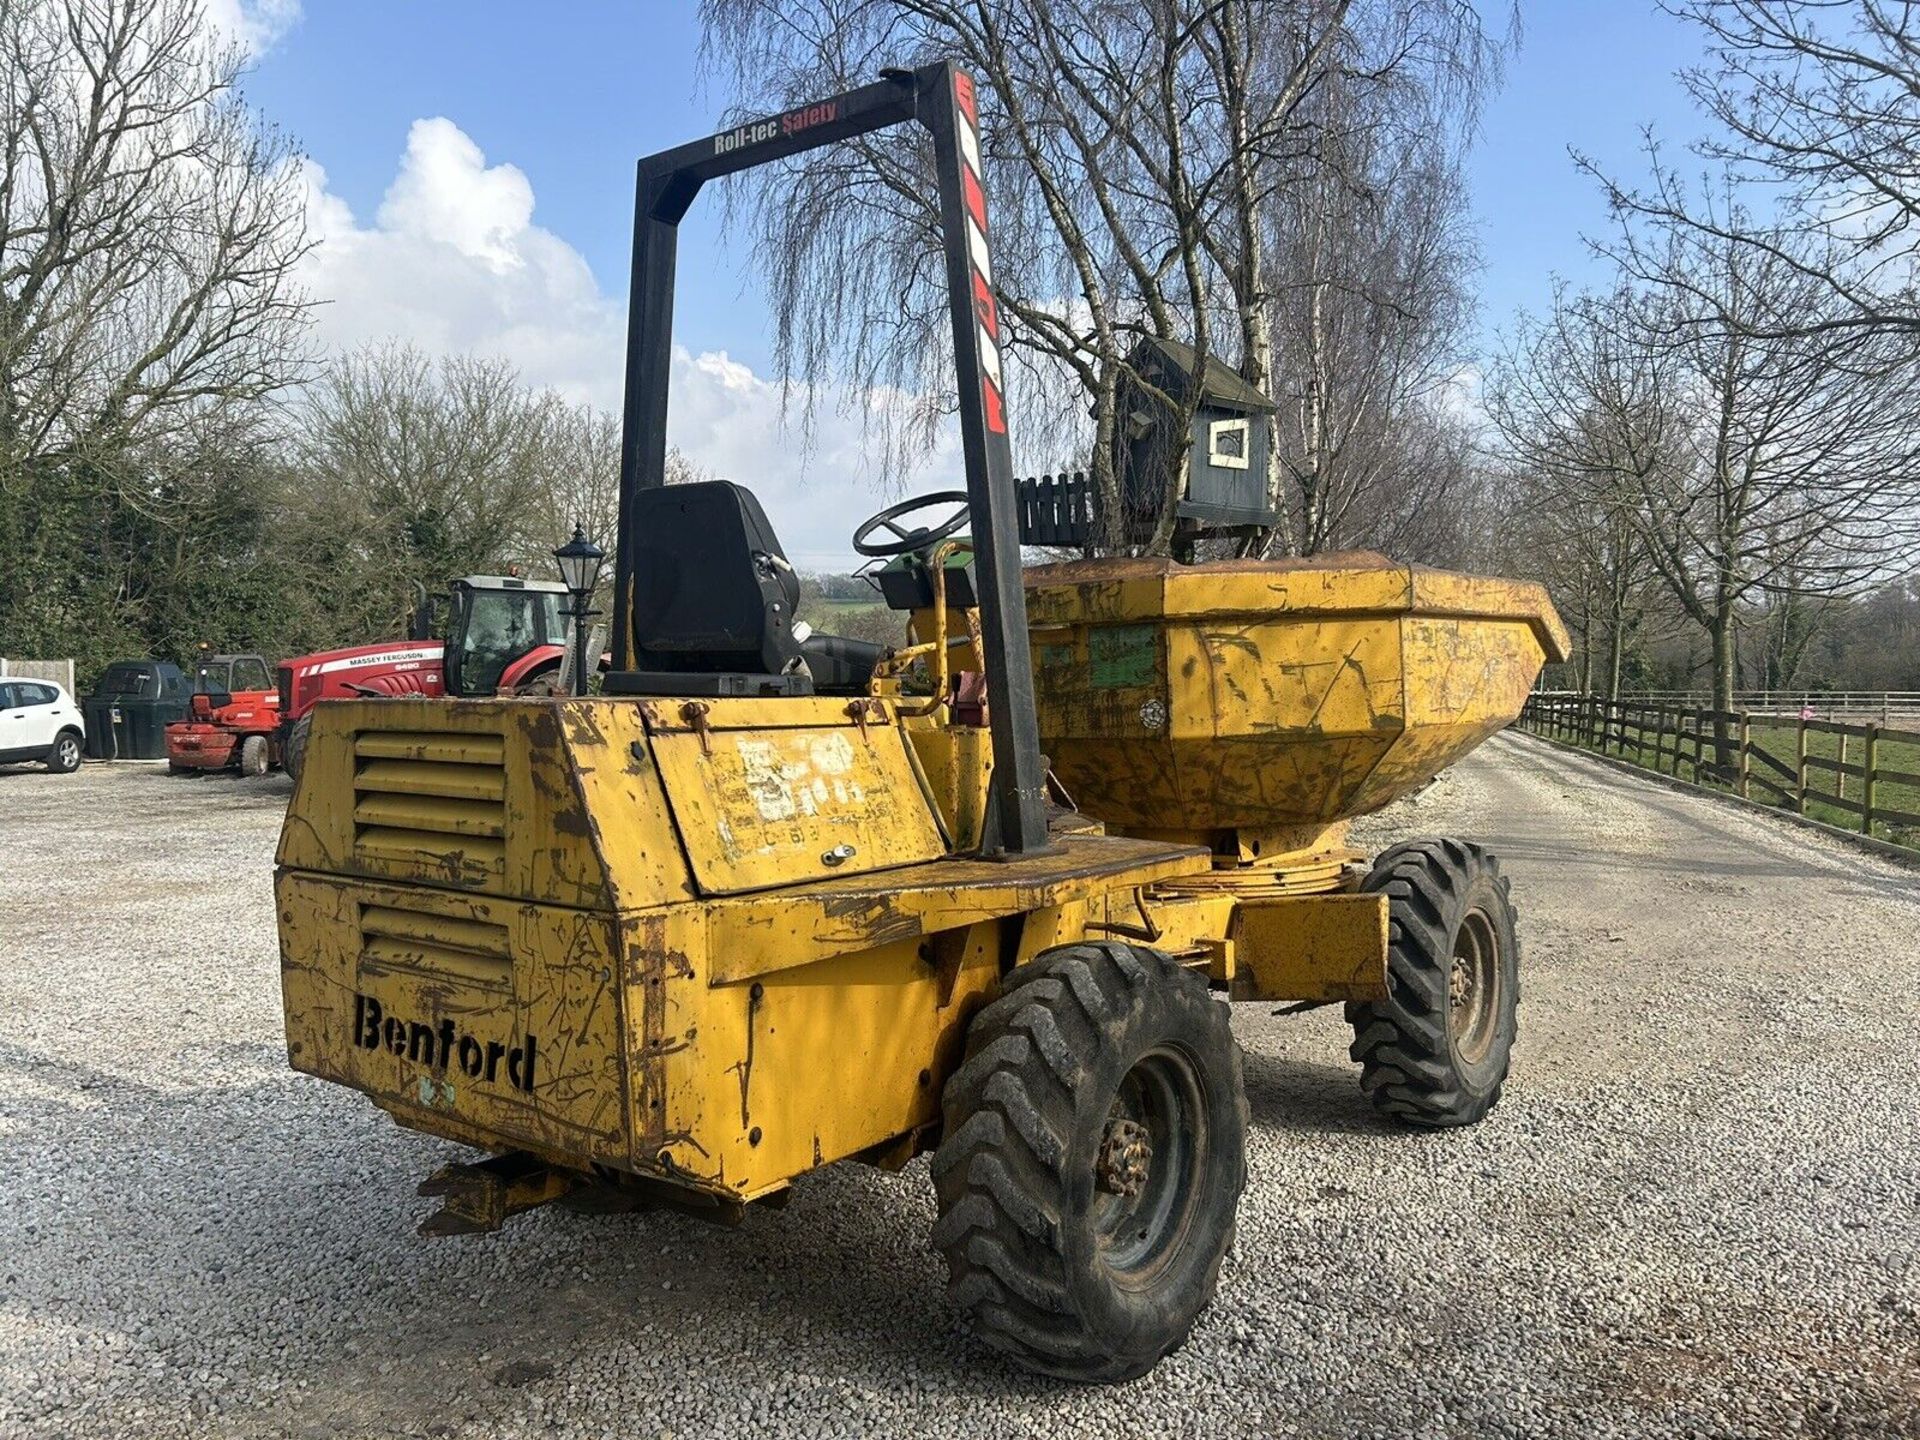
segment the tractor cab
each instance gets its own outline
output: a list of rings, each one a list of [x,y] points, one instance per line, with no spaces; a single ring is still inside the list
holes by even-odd
[[[516,686],[556,674],[568,635],[566,615],[568,592],[556,582],[529,580],[514,576],[474,575],[452,581],[448,596],[444,657],[446,693],[458,696],[492,696],[504,685]]]
[[[502,690],[549,683],[557,674],[569,631],[566,616],[568,592],[556,582],[531,580],[515,575],[471,575],[452,580],[445,593],[434,593],[419,585],[408,625],[408,640],[420,643],[443,642],[444,694],[465,697],[492,696]]]

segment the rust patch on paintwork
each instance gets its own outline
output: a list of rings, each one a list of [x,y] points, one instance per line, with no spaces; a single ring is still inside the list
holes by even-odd
[[[664,1059],[667,1041],[664,987],[670,968],[691,969],[684,955],[679,958],[679,967],[670,967],[666,921],[662,916],[646,916],[630,922],[625,944],[626,985],[629,998],[628,1030],[638,1041],[629,1045],[637,1114],[634,1141],[634,1158],[644,1164],[668,1145]]]
[[[756,981],[749,987],[746,1023],[746,1044],[744,1057],[729,1068],[738,1075],[740,1090],[740,1122],[743,1132],[750,1127],[749,1094],[756,1039],[756,1025],[764,998],[764,986]]]
[[[913,937],[922,931],[918,917],[900,912],[888,894],[870,892],[862,894],[831,895],[823,898],[820,909],[821,919],[832,923],[827,927],[836,934],[856,933],[868,943],[876,945]]]

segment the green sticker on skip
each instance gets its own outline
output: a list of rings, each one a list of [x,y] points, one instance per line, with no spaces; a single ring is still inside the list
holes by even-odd
[[[1117,688],[1150,685],[1157,679],[1157,660],[1160,630],[1155,624],[1094,628],[1088,636],[1090,682],[1095,688]]]

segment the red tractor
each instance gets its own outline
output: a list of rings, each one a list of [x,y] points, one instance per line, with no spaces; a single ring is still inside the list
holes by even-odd
[[[326,699],[551,692],[559,679],[567,636],[567,590],[557,583],[509,576],[470,576],[454,581],[444,597],[421,597],[404,640],[380,642],[300,656],[278,666],[278,685],[259,706],[247,692],[195,694],[190,717],[167,728],[170,763],[175,770],[226,768],[237,763],[243,774],[256,775],[277,762],[297,779],[313,705]],[[222,659],[240,660],[258,657],[208,657],[210,665]],[[444,626],[445,640],[432,638]]]
[[[489,697],[502,693],[525,694],[552,693],[559,679],[567,641],[567,589],[556,582],[478,575],[455,580],[444,597],[421,596],[405,641],[354,647],[301,657],[279,666],[280,760],[287,772],[297,780],[313,705],[326,699],[431,696]],[[443,606],[445,642],[430,638],[439,627],[434,621]]]
[[[281,700],[271,678],[267,661],[258,655],[203,654],[194,664],[194,681],[187,718],[167,724],[164,733],[170,772],[178,774],[234,769],[247,776],[263,775],[276,758]]]

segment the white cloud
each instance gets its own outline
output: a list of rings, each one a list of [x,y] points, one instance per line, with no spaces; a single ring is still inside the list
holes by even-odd
[[[796,416],[804,396],[794,395],[788,417],[782,414],[780,386],[719,351],[695,355],[676,345],[669,385],[669,437],[691,460],[718,475],[744,483],[755,491],[794,563],[803,568],[847,568],[856,561],[847,542],[856,523],[898,497],[880,488],[873,441],[864,433],[858,417],[833,409],[834,396],[824,397],[809,437],[798,436]],[[957,432],[948,427],[911,488],[916,494],[963,486]]]
[[[510,356],[532,383],[553,386],[574,399],[610,406],[617,400],[623,318],[615,302],[600,291],[583,257],[559,237],[533,223],[534,198],[527,177],[512,165],[489,166],[477,145],[449,119],[416,120],[397,173],[370,226],[361,226],[344,200],[328,191],[324,168],[307,161],[308,228],[316,242],[302,279],[324,304],[319,317],[320,340],[331,349],[397,337],[433,353],[477,352]]]
[[[318,163],[306,162],[308,230],[317,243],[304,265],[303,282],[319,300],[318,337],[331,350],[397,338],[434,354],[505,355],[529,382],[611,411],[619,406],[625,331],[625,300],[602,292],[583,256],[561,237],[535,223],[535,197],[527,176],[513,164],[494,164],[452,120],[431,117],[413,123],[399,168],[370,225],[359,222]],[[852,562],[847,539],[855,522],[887,501],[860,420],[834,395],[820,395],[810,436],[798,434],[799,396],[783,415],[781,387],[723,352],[694,354],[676,345],[670,379],[669,437],[696,465],[755,489],[796,565],[839,568]],[[958,440],[949,437],[936,451],[913,488],[930,491],[959,483]]]
[[[302,17],[302,0],[204,0],[203,14],[206,24],[243,46],[249,53],[258,56],[272,48]]]

